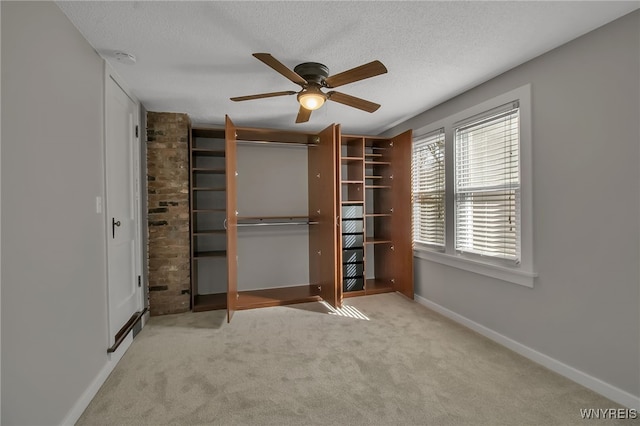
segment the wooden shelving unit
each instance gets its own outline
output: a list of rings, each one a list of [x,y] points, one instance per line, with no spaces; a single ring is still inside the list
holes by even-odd
[[[353,239],[356,243],[362,242],[362,269],[350,267],[351,256],[350,247],[343,246],[341,262],[343,267],[341,276],[343,297],[349,297],[393,291],[399,291],[411,297],[413,296],[411,239],[410,230],[411,217],[410,180],[407,176],[409,172],[411,141],[410,132],[395,138],[384,138],[348,135],[342,135],[340,142],[341,148],[341,181],[342,231],[343,237],[352,235],[347,230],[348,220],[346,206],[362,206],[358,217],[363,223],[363,234],[361,238]],[[350,185],[357,185],[362,190],[362,194],[357,193],[355,200]],[[409,269],[402,270],[402,265]]]
[[[191,309],[196,312],[214,309],[224,309],[226,305],[226,258],[227,254],[225,221],[226,203],[226,193],[225,136],[224,129],[192,128],[190,142],[190,160],[191,254]]]
[[[341,137],[339,142],[340,166],[339,177],[340,181],[341,239],[341,248],[339,258],[339,271],[340,279],[338,284],[341,295],[358,293],[363,291],[365,286],[364,225],[365,168],[364,141],[362,137],[356,136],[352,137]]]
[[[413,298],[411,224],[411,182],[410,178],[411,132],[392,138],[340,134],[340,126],[333,125],[317,134],[266,129],[236,127],[227,116],[225,129],[193,128],[190,147],[191,245],[192,310],[197,311],[227,308],[229,321],[234,311],[239,310],[323,300],[336,307],[341,307],[342,298],[395,291]],[[305,144],[308,148],[308,215],[281,215],[275,216],[237,215],[237,141],[274,142],[281,144]],[[238,231],[244,227],[281,226],[285,229],[295,225],[307,225],[309,234],[309,282],[286,287],[257,290],[238,290]]]

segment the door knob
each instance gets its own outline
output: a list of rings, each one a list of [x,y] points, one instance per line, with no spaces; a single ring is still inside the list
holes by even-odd
[[[112,218],[112,238],[115,239],[115,228],[121,226],[121,222],[120,221],[116,221],[115,218]]]

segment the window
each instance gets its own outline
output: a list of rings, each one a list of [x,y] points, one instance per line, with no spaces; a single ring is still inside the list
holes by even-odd
[[[519,232],[519,208],[520,204],[519,177],[519,103],[514,102],[457,125],[454,129],[455,151],[455,247],[458,252],[465,252],[519,262],[520,251]]]
[[[435,246],[444,250],[445,243],[445,159],[444,152],[445,146],[444,129],[442,128],[418,138],[414,142],[412,160],[412,177],[413,223],[413,237],[414,241]]]
[[[533,267],[533,251],[531,165],[531,125],[530,86],[526,85],[416,130],[413,145],[412,174],[414,254],[418,257],[511,282],[531,287],[536,274]]]

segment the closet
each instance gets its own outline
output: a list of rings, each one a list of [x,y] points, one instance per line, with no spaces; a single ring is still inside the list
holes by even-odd
[[[392,138],[382,138],[353,135],[341,135],[339,139],[339,156],[340,160],[339,179],[339,200],[341,212],[341,249],[339,256],[340,289],[343,297],[348,297],[394,291],[398,291],[413,299],[413,279],[411,223],[411,131]]]
[[[224,129],[192,128],[190,145],[191,157],[190,174],[192,266],[191,281],[192,310],[196,311],[226,308],[229,322],[236,310],[323,300],[336,308],[341,306],[343,297],[398,291],[413,298],[412,274],[410,166],[411,133],[407,132],[394,138],[381,138],[341,134],[339,125],[332,125],[317,134],[273,129],[238,127],[227,116]]]
[[[229,321],[235,310],[313,301],[322,299],[335,306],[337,302],[337,294],[335,286],[335,265],[337,261],[335,187],[336,178],[335,155],[335,126],[331,126],[318,134],[266,129],[236,127],[227,116],[225,124],[227,181],[226,225],[227,245],[227,310]],[[267,168],[238,170],[239,152],[246,143],[263,145],[261,149],[269,150],[278,145],[295,145],[306,150],[306,176],[307,205],[302,208],[298,202],[295,211],[281,211],[276,214],[268,214],[278,202],[272,203],[271,208],[262,209],[259,201],[254,207],[239,193],[240,189],[255,185],[263,192],[272,192],[274,197],[287,197],[287,190],[280,187],[263,187],[261,174],[272,176],[274,171]],[[249,258],[241,258],[239,249],[252,247],[244,232],[263,232],[260,227],[287,230],[302,227],[306,228],[307,281],[284,286],[254,282],[238,281],[246,267],[256,269]],[[268,244],[263,243],[262,252],[265,256],[274,254]],[[250,172],[252,177],[248,180],[239,174]],[[280,166],[286,172],[288,162],[284,161]],[[252,280],[261,280],[258,270]],[[253,235],[255,241],[260,241],[264,236]],[[286,259],[280,267],[287,268]],[[239,197],[245,204],[239,206]],[[265,177],[265,182],[269,185],[269,179]]]

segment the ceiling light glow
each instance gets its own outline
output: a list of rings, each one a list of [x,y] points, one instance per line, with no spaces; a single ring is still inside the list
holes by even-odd
[[[308,110],[312,111],[320,108],[324,103],[326,99],[326,95],[317,88],[311,87],[298,94],[298,100],[301,106]]]

